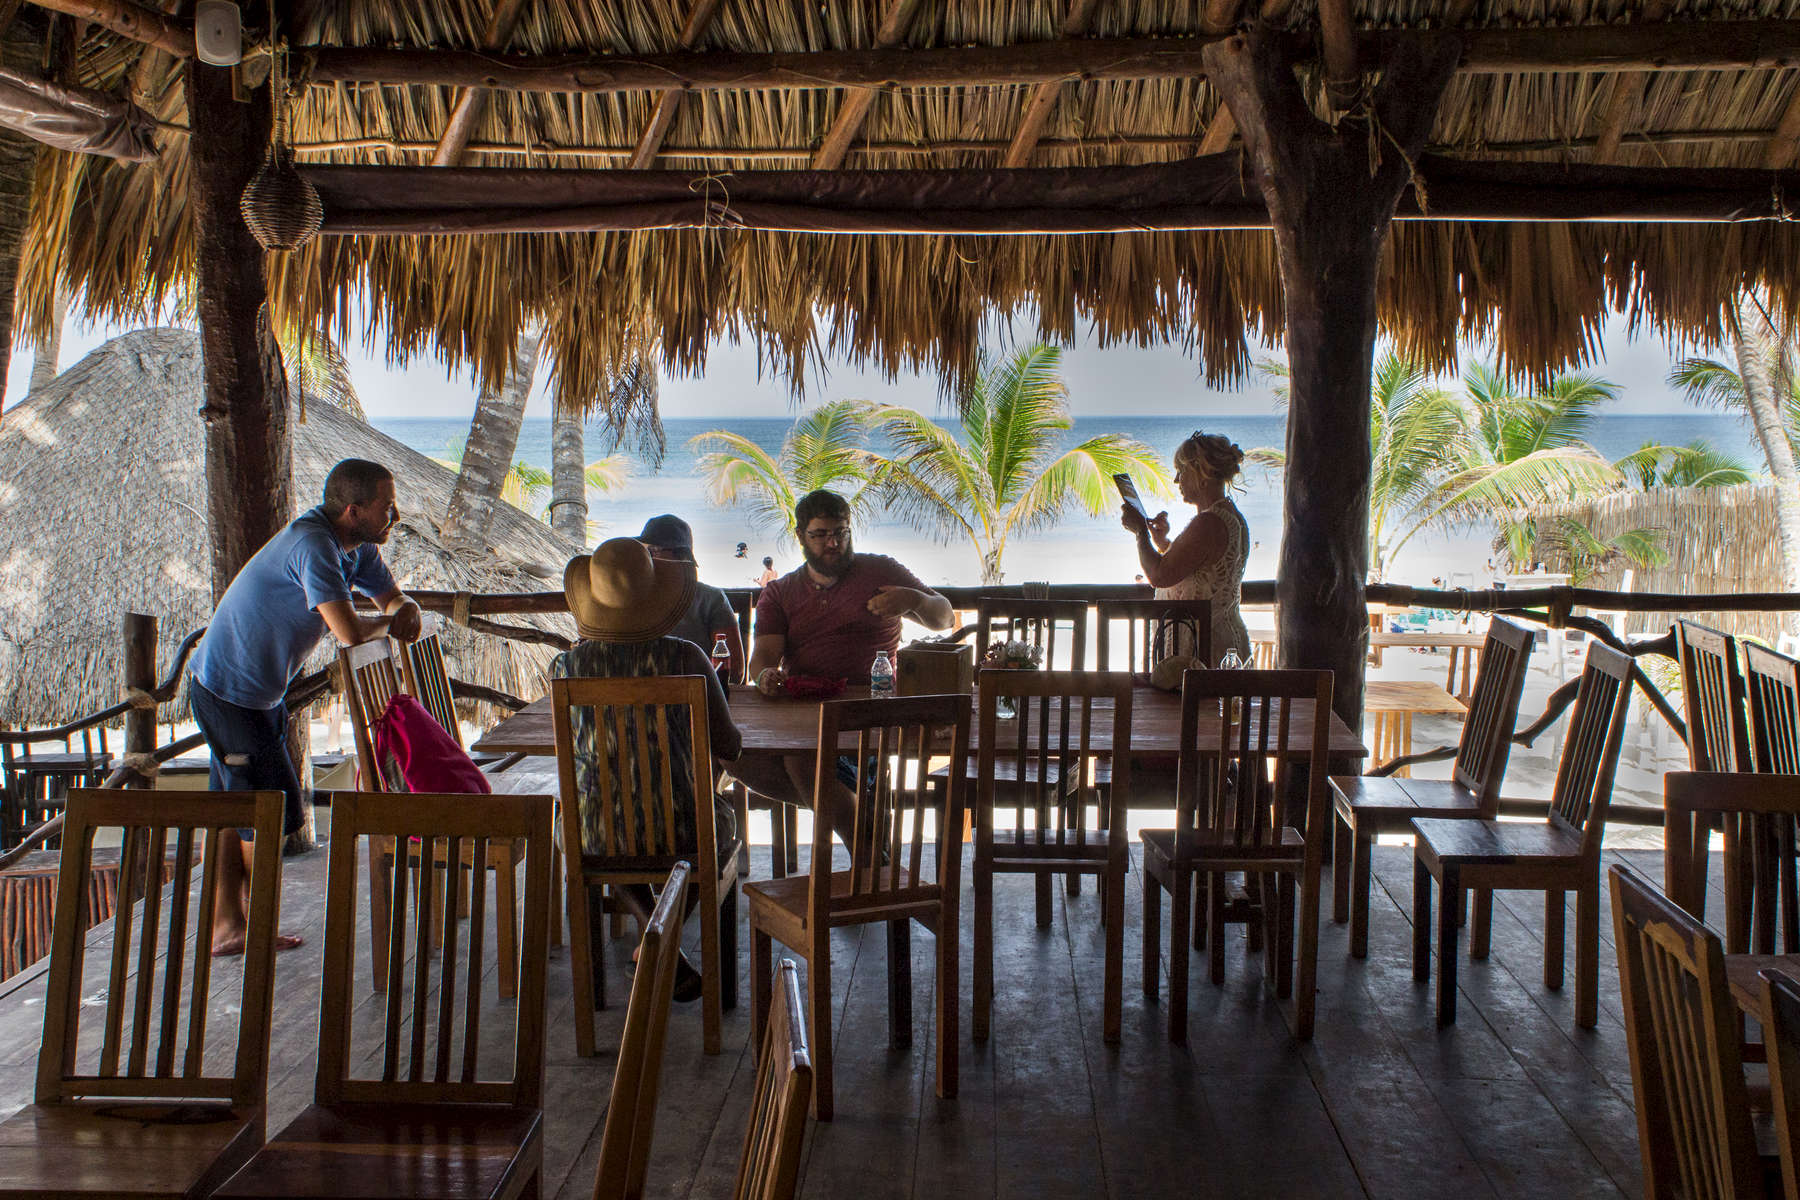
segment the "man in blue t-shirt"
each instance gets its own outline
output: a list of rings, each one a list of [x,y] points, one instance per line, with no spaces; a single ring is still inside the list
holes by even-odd
[[[228,587],[196,652],[189,673],[189,700],[195,718],[211,749],[210,787],[214,790],[281,790],[287,797],[284,833],[292,833],[302,822],[300,782],[286,748],[287,710],[283,699],[289,685],[328,628],[346,646],[390,635],[410,642],[420,634],[421,610],[397,587],[378,550],[399,518],[394,479],[389,469],[367,460],[345,459],[326,478],[322,503],[294,520],[251,558]],[[221,834],[212,951],[215,955],[242,953],[245,942],[251,849],[248,830]],[[352,589],[372,598],[385,616],[359,617],[353,606]],[[276,943],[282,950],[300,944],[300,938],[281,934]]]

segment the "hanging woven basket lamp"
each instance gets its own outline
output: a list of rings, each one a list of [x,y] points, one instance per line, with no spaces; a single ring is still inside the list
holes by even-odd
[[[280,71],[271,69],[270,85],[275,102],[275,125],[265,161],[247,185],[240,199],[240,211],[250,231],[265,249],[293,251],[312,239],[321,227],[324,215],[323,204],[314,186],[296,170],[288,143],[285,98],[280,83]]]

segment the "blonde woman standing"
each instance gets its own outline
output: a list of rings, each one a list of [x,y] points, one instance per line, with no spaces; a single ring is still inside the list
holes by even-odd
[[[1231,648],[1249,662],[1250,640],[1240,612],[1242,580],[1250,543],[1245,519],[1225,490],[1240,473],[1244,452],[1226,437],[1195,432],[1174,453],[1175,480],[1182,501],[1196,506],[1198,512],[1172,541],[1169,536],[1170,522],[1166,510],[1147,520],[1134,508],[1122,504],[1121,523],[1136,536],[1140,566],[1158,599],[1203,599],[1211,601],[1211,659],[1215,662]],[[1171,647],[1173,653],[1193,653],[1190,647]]]

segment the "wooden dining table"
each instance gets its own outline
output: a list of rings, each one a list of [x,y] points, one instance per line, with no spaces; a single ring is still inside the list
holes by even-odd
[[[744,752],[777,755],[807,753],[816,749],[820,701],[766,697],[752,688],[734,687],[729,697],[733,718],[743,734]],[[1173,763],[1179,758],[1181,705],[1180,695],[1141,685],[1133,689],[1130,751],[1134,759]],[[470,747],[473,751],[548,756],[556,754],[550,702],[547,697],[535,700],[487,731]],[[1329,753],[1335,757],[1366,757],[1368,750],[1334,712],[1329,717]],[[1110,702],[1096,702],[1089,749],[1096,757],[1105,758],[1111,754]],[[1293,744],[1298,747],[1310,745],[1312,714],[1310,701],[1295,702]],[[1199,744],[1217,744],[1217,714],[1209,720],[1201,716]],[[852,688],[843,697],[867,696],[866,688]],[[978,730],[973,730],[972,745],[979,743]],[[854,749],[854,742],[847,740],[841,748]]]

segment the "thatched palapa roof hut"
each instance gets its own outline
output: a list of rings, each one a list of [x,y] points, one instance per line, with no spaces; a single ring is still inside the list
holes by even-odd
[[[118,700],[121,616],[128,611],[154,614],[159,620],[159,661],[165,671],[181,638],[208,621],[212,608],[201,424],[194,416],[201,390],[199,337],[191,331],[163,328],[129,333],[104,344],[12,410],[0,425],[0,721],[44,728]],[[331,465],[352,455],[381,461],[395,473],[402,518],[383,553],[402,586],[440,590],[507,591],[542,589],[575,549],[546,525],[507,505],[496,506],[491,552],[477,556],[449,551],[436,534],[455,477],[442,466],[321,401],[293,428],[295,489],[301,505],[315,504]],[[444,631],[454,675],[510,692],[536,694],[549,650],[449,627]]]

